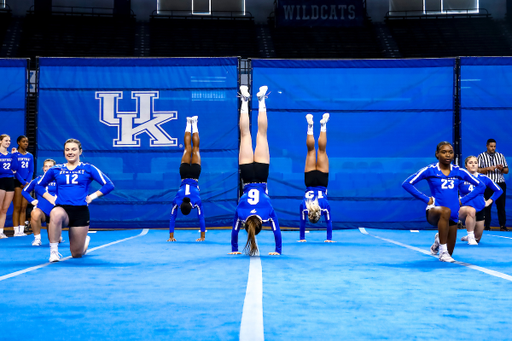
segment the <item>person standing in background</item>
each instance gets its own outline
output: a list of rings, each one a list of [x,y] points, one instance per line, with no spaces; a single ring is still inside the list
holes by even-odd
[[[507,162],[503,154],[496,151],[496,140],[490,138],[487,142],[487,150],[478,156],[478,172],[487,176],[499,186],[503,190],[503,194],[496,200],[496,205],[498,213],[498,217],[501,231],[509,231],[506,226],[506,214],[505,210],[506,190],[506,185],[504,175],[509,173],[509,170]],[[485,230],[490,230],[492,204],[485,208]],[[487,188],[484,193],[485,200],[489,199],[494,193],[491,188]]]

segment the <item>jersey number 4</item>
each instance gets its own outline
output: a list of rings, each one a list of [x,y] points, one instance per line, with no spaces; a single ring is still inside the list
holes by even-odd
[[[308,199],[313,199],[314,197],[314,191],[308,191],[307,193],[306,191],[305,197]],[[322,191],[318,191],[318,199],[320,199],[324,198],[323,193]]]
[[[454,180],[441,179],[442,183],[441,189],[453,189],[454,187]]]

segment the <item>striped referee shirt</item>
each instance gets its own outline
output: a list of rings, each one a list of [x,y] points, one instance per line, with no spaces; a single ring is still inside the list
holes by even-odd
[[[496,152],[493,154],[491,154],[486,151],[478,155],[478,167],[483,168],[500,165],[500,164],[505,167],[509,167],[504,156],[502,153]],[[505,181],[503,174],[499,169],[495,169],[494,171],[490,171],[485,174],[493,181],[497,183],[504,183]]]

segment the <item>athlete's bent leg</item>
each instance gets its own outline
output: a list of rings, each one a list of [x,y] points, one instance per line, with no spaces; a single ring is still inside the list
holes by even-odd
[[[80,258],[86,253],[87,247],[86,243],[87,235],[89,230],[89,226],[82,226],[78,227],[74,226],[69,228],[70,250],[73,258]]]
[[[475,227],[474,233],[475,237],[475,240],[479,243],[482,237],[484,228],[485,227],[484,222],[484,220],[476,222]]]

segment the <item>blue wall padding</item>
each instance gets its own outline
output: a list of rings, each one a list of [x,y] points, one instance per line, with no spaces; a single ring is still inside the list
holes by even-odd
[[[304,169],[306,153],[306,114],[313,113],[315,122],[314,137],[318,139],[322,114],[329,111],[331,118],[327,126],[327,149],[330,165],[328,194],[335,228],[359,227],[362,222],[366,226],[397,228],[429,227],[425,221],[424,204],[412,198],[401,186],[406,177],[428,164],[437,161],[434,156],[436,145],[442,140],[453,141],[453,119],[454,59],[337,61],[327,60],[266,60],[252,60],[253,74],[253,99],[261,85],[268,85],[271,93],[267,101],[269,127],[268,136],[271,154],[269,192],[282,226],[298,226],[299,205],[304,195]],[[257,100],[252,100],[252,133],[256,135],[258,106]],[[308,227],[325,227],[325,223],[321,222]],[[418,187],[429,194],[426,183]]]
[[[5,134],[9,135],[11,139],[11,143],[9,150],[13,147],[17,147],[16,141],[18,136],[25,135],[26,96],[27,96],[28,59],[0,59],[0,123],[0,135]],[[6,226],[12,226],[12,203],[7,214]]]
[[[81,160],[96,165],[112,179],[116,187],[112,193],[91,205],[91,226],[114,227],[164,227],[168,225],[171,203],[180,184],[179,168],[183,152],[184,134],[187,116],[200,116],[198,125],[201,139],[202,173],[199,181],[207,226],[230,226],[236,205],[238,182],[238,101],[236,96],[238,84],[237,58],[150,58],[144,59],[130,58],[120,59],[94,58],[40,58],[38,134],[38,167],[42,167],[43,160],[49,157],[65,163],[62,151],[64,142],[69,138],[78,138],[82,143],[84,151]],[[145,110],[142,104],[139,111],[133,95],[145,91],[159,93],[152,100],[150,119],[176,112],[174,118],[159,125],[169,138],[177,139],[175,145],[151,146],[155,137],[144,131],[134,137],[140,140],[140,146],[120,146],[115,144],[127,131],[121,122],[132,122],[132,129],[147,123],[140,114]],[[133,121],[125,120],[113,124],[102,116],[102,101],[97,94],[118,91],[122,97],[115,108],[115,115],[133,113]],[[198,226],[197,217],[194,210],[188,217],[178,216],[177,226]]]
[[[497,151],[503,153],[510,167],[512,167],[512,139],[510,125],[512,121],[512,57],[493,57],[491,58],[461,58],[461,140],[463,159],[471,154],[476,156],[486,150],[486,141],[491,138],[497,141]],[[506,209],[508,223],[512,222],[512,187],[509,180],[510,176],[506,173],[505,180],[510,188],[507,192]],[[491,226],[499,226],[497,213],[494,205]]]

